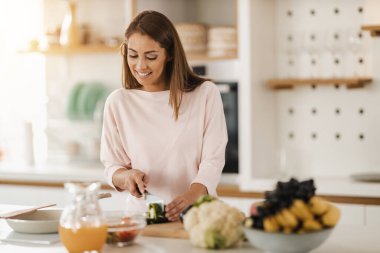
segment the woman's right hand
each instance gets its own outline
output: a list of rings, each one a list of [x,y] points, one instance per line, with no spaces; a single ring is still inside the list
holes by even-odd
[[[141,171],[137,169],[129,169],[119,168],[113,175],[112,180],[117,189],[122,191],[125,190],[129,191],[132,195],[138,198],[142,197],[142,193],[144,193],[148,180],[147,176]]]

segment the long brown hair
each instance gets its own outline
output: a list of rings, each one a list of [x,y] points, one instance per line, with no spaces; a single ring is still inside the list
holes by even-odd
[[[143,11],[133,19],[125,33],[126,42],[122,44],[121,51],[123,58],[122,80],[124,89],[132,89],[141,88],[141,86],[132,74],[129,68],[128,63],[127,51],[128,47],[128,40],[132,34],[137,33],[148,36],[155,41],[159,43],[160,46],[166,50],[166,54],[169,59],[166,63],[165,70],[165,82],[167,83],[170,90],[170,94],[169,103],[173,109],[174,118],[177,120],[179,115],[179,109],[181,104],[183,92],[187,92],[192,91],[208,79],[200,77],[191,70],[187,61],[184,50],[177,32],[172,22],[164,15],[156,11]]]

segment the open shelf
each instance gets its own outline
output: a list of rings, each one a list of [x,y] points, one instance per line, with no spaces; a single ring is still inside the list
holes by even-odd
[[[380,25],[365,25],[361,26],[361,29],[365,31],[369,31],[371,36],[375,37],[376,36],[380,36]]]
[[[20,51],[20,53],[40,53],[46,55],[64,55],[85,54],[108,53],[119,53],[120,51],[119,46],[112,47],[104,45],[82,45],[84,46],[70,47],[53,46],[46,49],[33,49]],[[237,59],[237,55],[225,56],[210,56],[206,54],[191,54],[187,55],[188,60],[193,61],[207,61],[226,60],[230,60]]]
[[[187,55],[187,59],[190,61],[209,61],[226,60],[230,60],[237,59],[237,56],[210,56],[206,54],[189,54]]]
[[[350,78],[300,78],[278,79],[272,79],[267,81],[267,86],[273,89],[289,89],[293,88],[297,86],[310,85],[345,85],[349,88],[359,88],[372,81],[372,77],[354,77]]]
[[[21,51],[21,53],[41,53],[47,55],[56,55],[77,54],[82,54],[103,53],[117,53],[119,49],[119,46],[114,46],[112,47],[104,45],[83,45],[81,46],[70,47],[52,46],[51,47],[44,49],[33,49],[29,50]]]

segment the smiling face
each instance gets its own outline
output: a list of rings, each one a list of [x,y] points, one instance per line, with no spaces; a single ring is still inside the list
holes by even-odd
[[[169,88],[165,85],[165,71],[164,73],[167,57],[166,50],[163,48],[155,41],[148,36],[140,33],[134,33],[129,37],[128,42],[128,50],[127,54],[128,60],[128,65],[131,72],[134,77],[142,87],[142,90],[153,92],[156,91],[162,91]]]

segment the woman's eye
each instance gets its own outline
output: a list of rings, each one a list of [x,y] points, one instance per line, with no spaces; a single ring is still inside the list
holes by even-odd
[[[135,55],[129,55],[130,58],[137,58],[139,56]]]
[[[157,58],[157,56],[147,56],[146,58],[149,60],[156,60]]]

